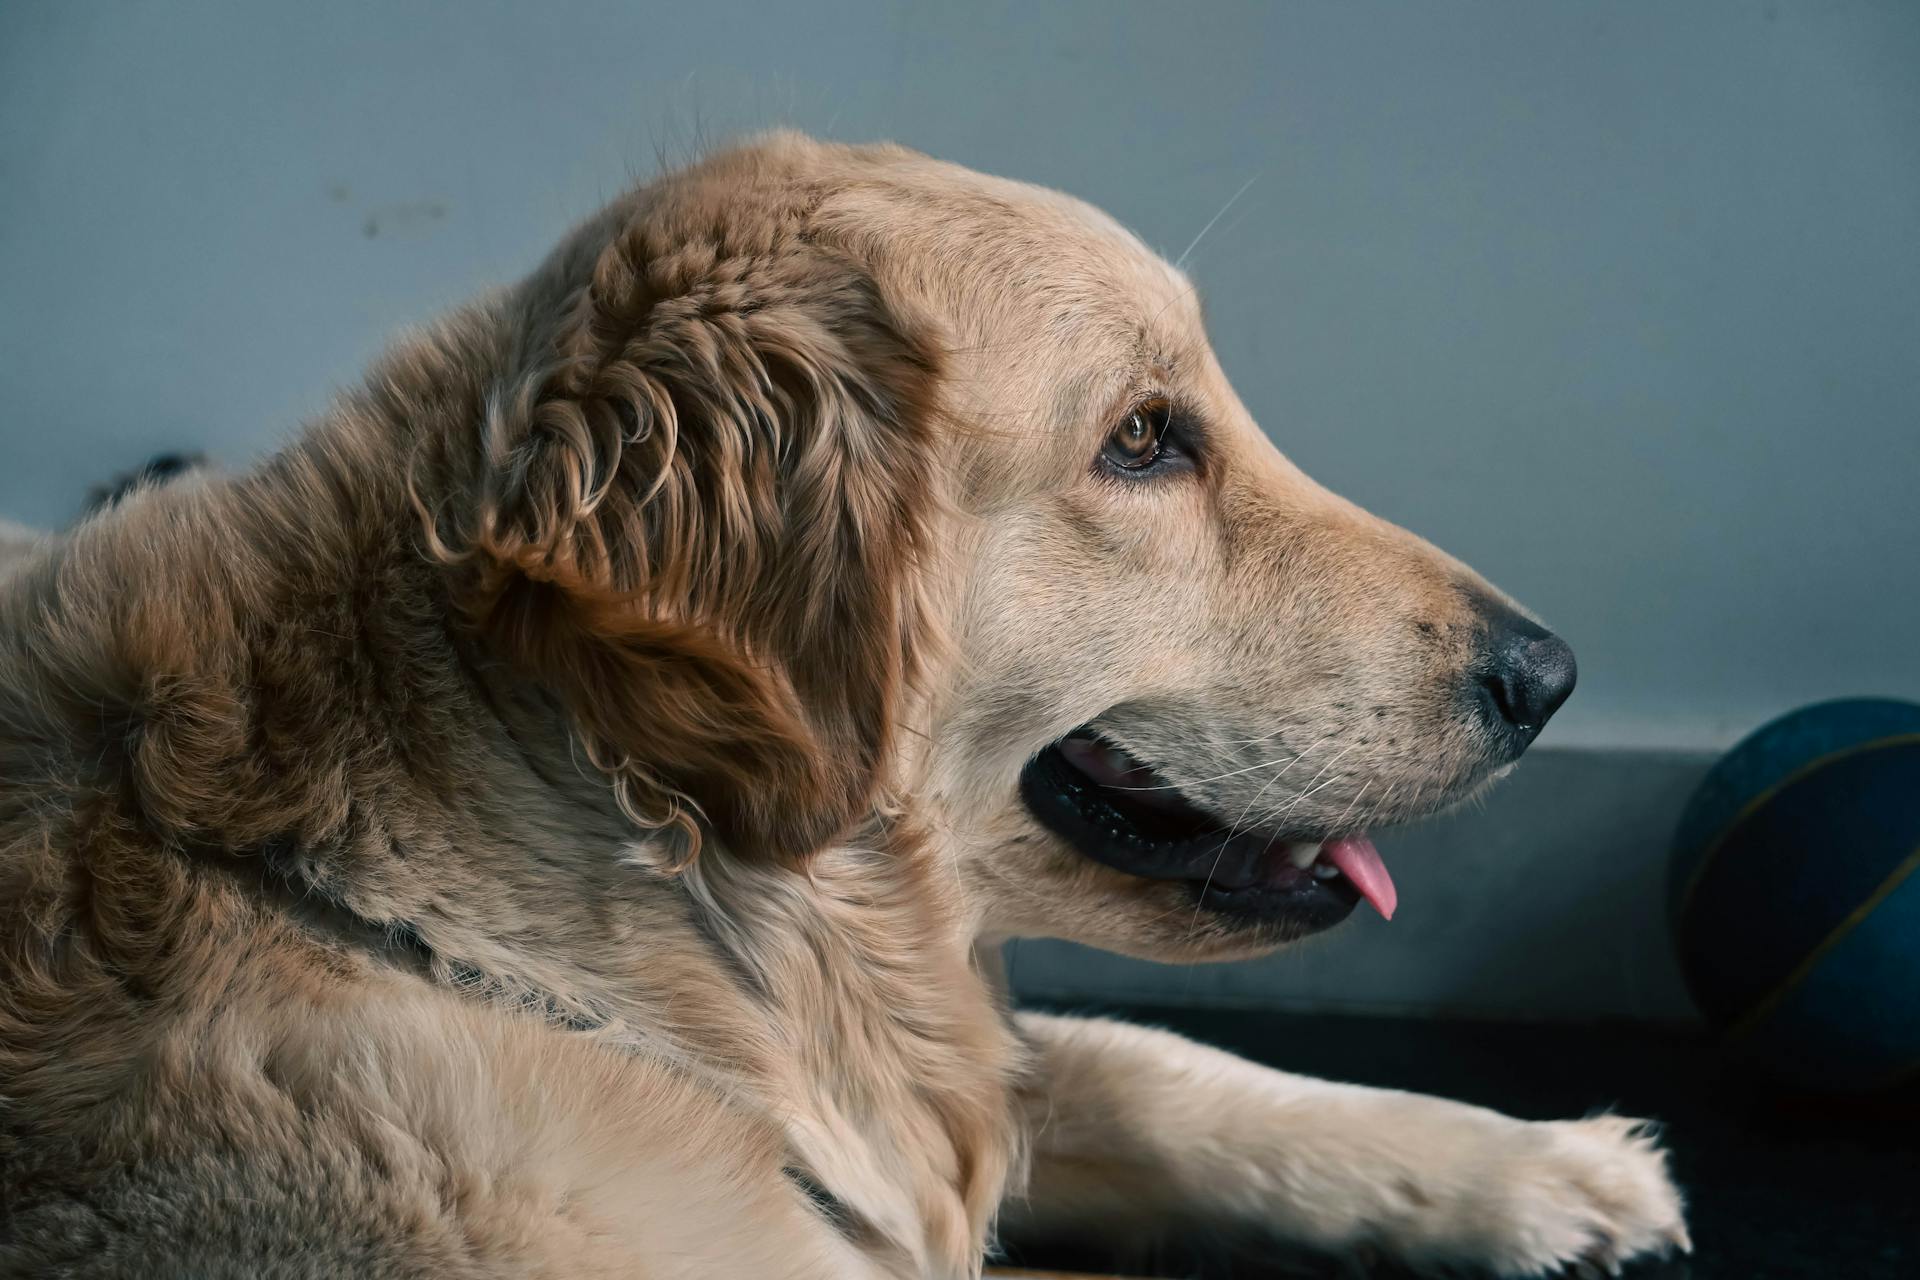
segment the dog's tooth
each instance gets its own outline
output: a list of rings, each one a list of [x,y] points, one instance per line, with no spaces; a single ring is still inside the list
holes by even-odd
[[[1330,880],[1337,877],[1341,874],[1337,868],[1330,864],[1320,863],[1313,866],[1312,871],[1313,876],[1319,880]]]
[[[1296,868],[1305,869],[1313,865],[1320,853],[1322,846],[1321,842],[1288,841],[1284,847],[1285,858]]]

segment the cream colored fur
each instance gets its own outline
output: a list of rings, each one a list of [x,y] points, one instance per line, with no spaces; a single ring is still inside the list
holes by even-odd
[[[1528,1124],[1450,1102],[1289,1077],[1152,1030],[1009,1012],[990,957],[1008,937],[1054,935],[1168,961],[1252,956],[1290,941],[1294,928],[1203,909],[1190,886],[1133,877],[1080,856],[1034,821],[1017,796],[1022,764],[1076,725],[1095,723],[1200,802],[1260,829],[1354,829],[1415,818],[1468,796],[1497,773],[1456,699],[1485,582],[1428,545],[1322,490],[1283,458],[1234,394],[1207,344],[1191,282],[1103,215],[1063,196],[886,148],[840,148],[782,134],[629,193],[580,228],[528,279],[405,341],[294,445],[251,471],[135,492],[73,530],[16,552],[0,582],[0,1274],[46,1276],[852,1278],[973,1276],[996,1228],[1093,1227],[1110,1237],[1194,1228],[1522,1276],[1687,1244],[1679,1200],[1652,1139],[1625,1119]],[[1115,422],[1150,396],[1176,397],[1205,432],[1202,463],[1162,484],[1114,480],[1095,463]]]

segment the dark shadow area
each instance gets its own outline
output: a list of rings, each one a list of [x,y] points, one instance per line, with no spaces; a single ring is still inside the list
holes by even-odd
[[[1168,1028],[1288,1071],[1453,1097],[1530,1119],[1559,1119],[1607,1109],[1664,1123],[1697,1252],[1687,1258],[1633,1265],[1625,1273],[1639,1280],[1913,1280],[1920,1275],[1920,1087],[1870,1099],[1836,1099],[1781,1093],[1726,1069],[1705,1038],[1632,1027],[1573,1028],[1289,1015],[1148,1007],[1099,1011]],[[1009,1259],[1026,1266],[1212,1280],[1264,1280],[1279,1277],[1400,1277],[1407,1273],[1363,1259],[1279,1257],[1213,1240],[1171,1240],[1149,1257],[1114,1258],[1085,1243],[1010,1242]]]

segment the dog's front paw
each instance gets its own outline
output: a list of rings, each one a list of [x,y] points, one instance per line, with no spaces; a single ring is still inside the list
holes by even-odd
[[[1668,1173],[1666,1157],[1648,1124],[1611,1115],[1576,1121],[1521,1124],[1483,1151],[1477,1186],[1451,1206],[1460,1216],[1442,1236],[1456,1256],[1431,1261],[1482,1267],[1501,1277],[1551,1276],[1566,1272],[1619,1274],[1622,1264],[1641,1255],[1691,1250],[1679,1194]]]

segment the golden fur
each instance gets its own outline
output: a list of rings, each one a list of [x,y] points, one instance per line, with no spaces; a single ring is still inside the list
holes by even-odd
[[[66,534],[9,550],[0,598],[0,1275],[952,1277],[976,1273],[998,1214],[1037,1227],[1204,1224],[1518,1275],[1685,1242],[1678,1202],[1653,1144],[1621,1120],[1534,1126],[1456,1104],[1287,1077],[1151,1031],[1006,1011],[990,954],[1005,937],[1048,934],[1170,960],[1250,955],[1288,940],[1289,929],[1202,911],[1179,885],[1132,877],[1074,854],[1019,806],[1014,779],[1035,750],[1092,719],[1213,808],[1329,824],[1407,819],[1466,795],[1492,772],[1451,703],[1486,585],[1435,550],[1313,486],[1264,441],[1208,351],[1189,284],[1109,220],[1072,200],[890,149],[827,146],[784,134],[723,154],[625,196],[572,234],[530,278],[403,342],[297,442],[253,470],[139,490]],[[1206,464],[1150,492],[1088,472],[1106,427],[1146,394],[1177,395],[1207,419]]]

